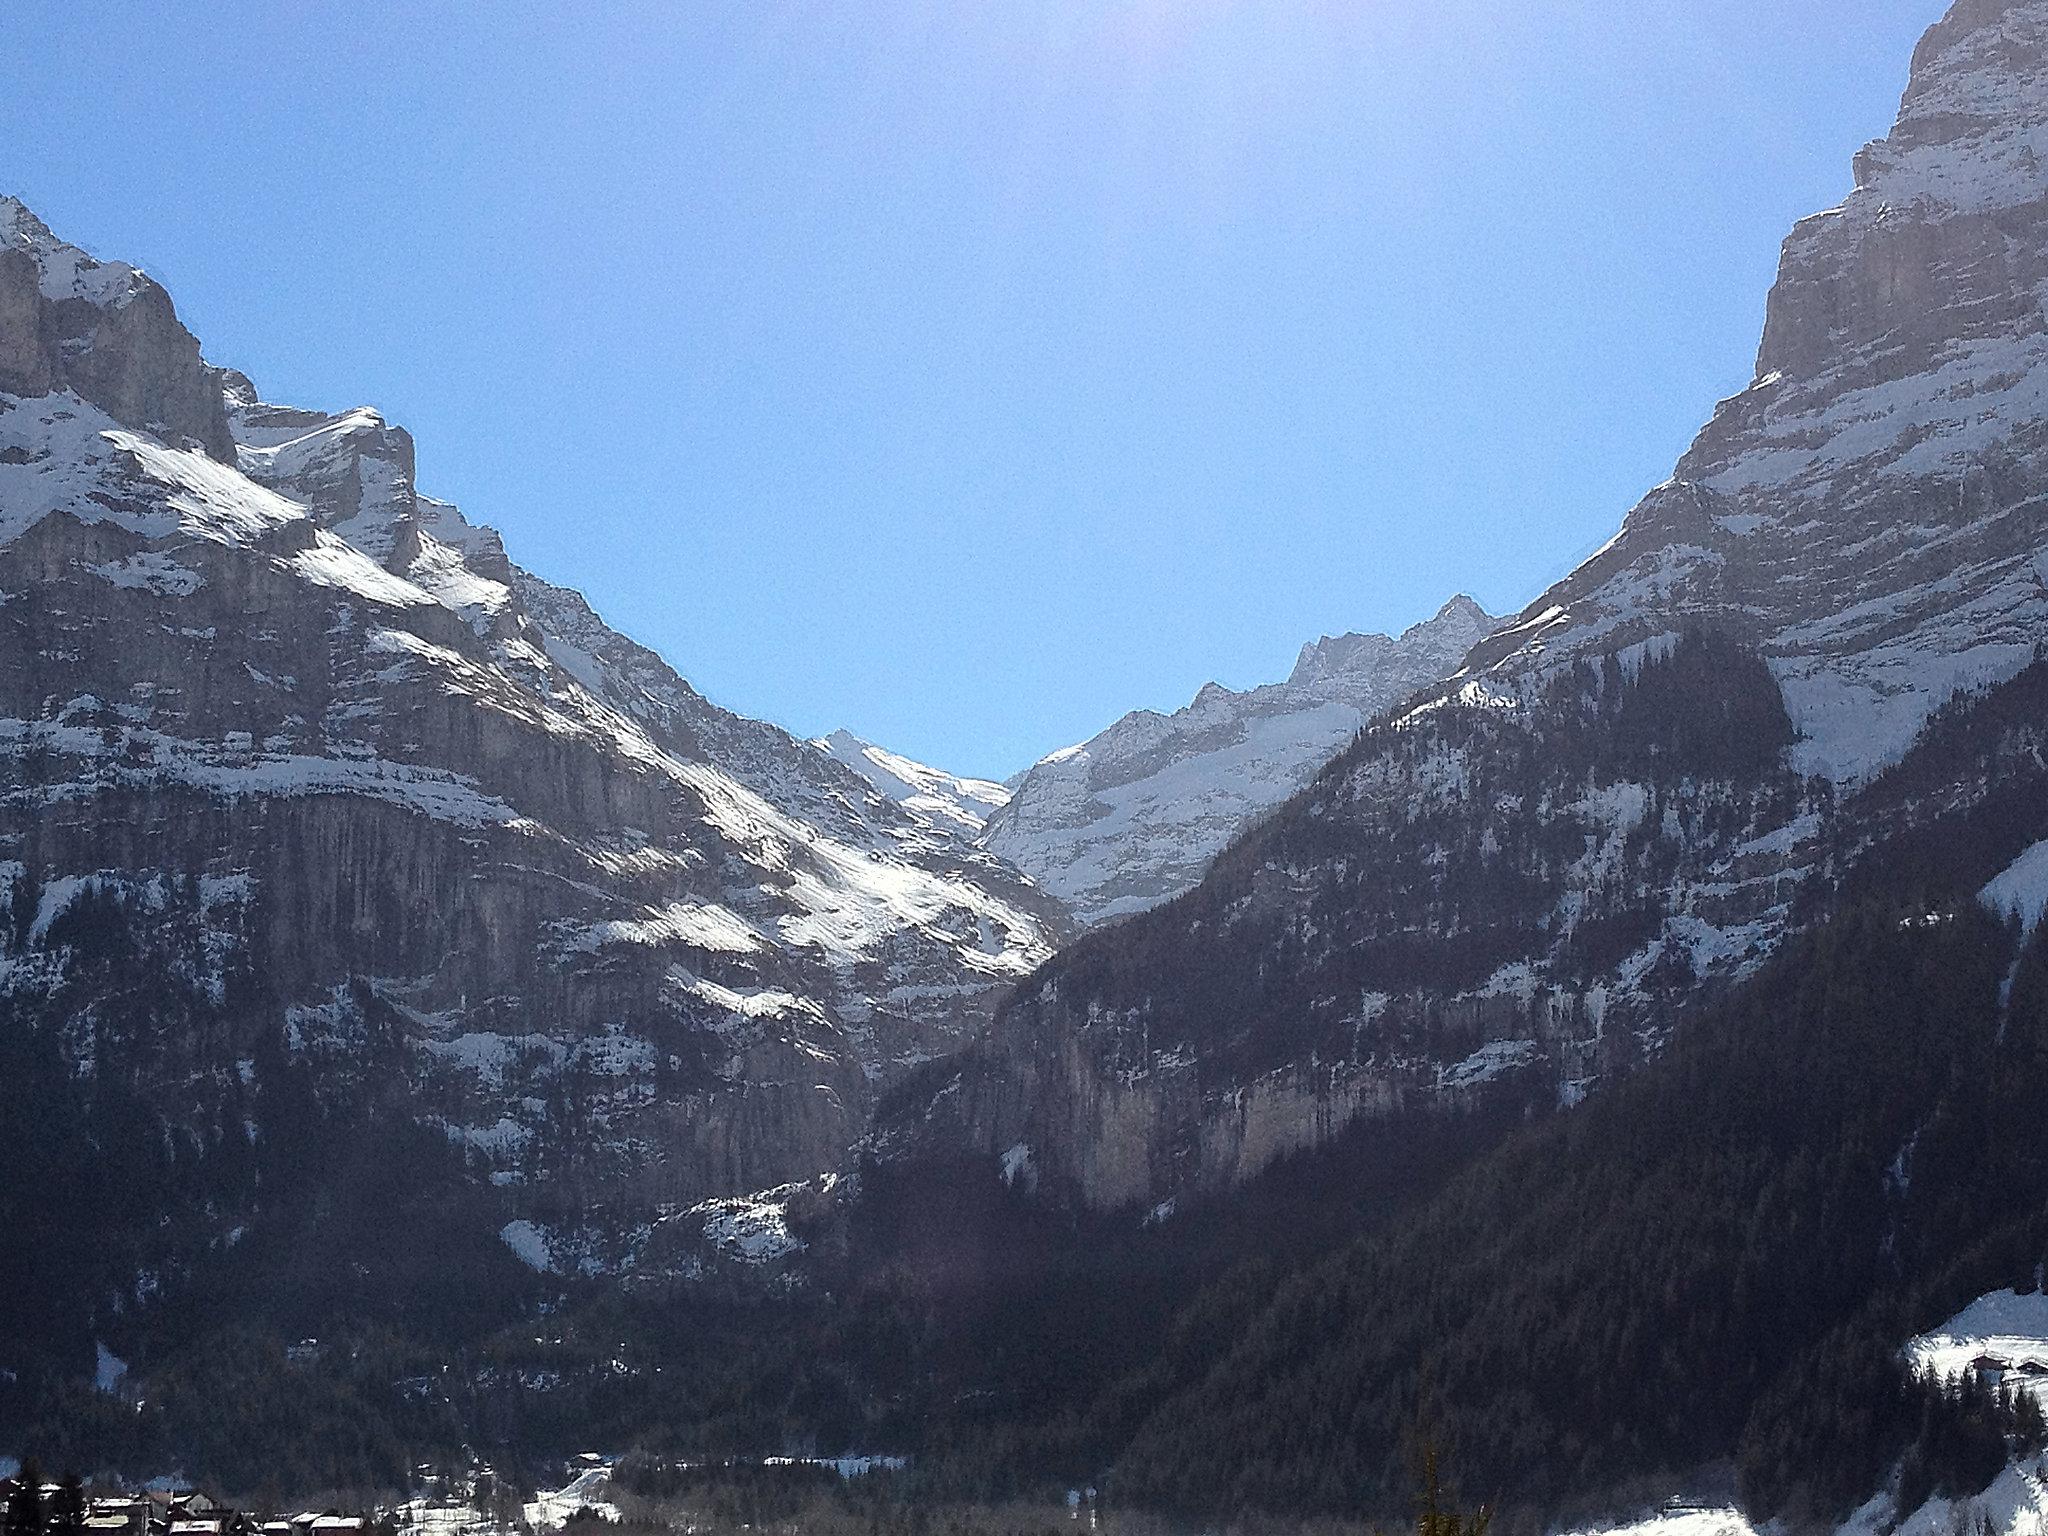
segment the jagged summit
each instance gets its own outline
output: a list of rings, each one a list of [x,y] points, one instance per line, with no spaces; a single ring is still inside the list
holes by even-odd
[[[1459,594],[1446,603],[1431,619],[1410,626],[1398,636],[1353,633],[1340,636],[1326,636],[1303,647],[1288,683],[1303,686],[1346,673],[1372,671],[1383,667],[1405,649],[1425,650],[1432,655],[1463,645],[1466,650],[1490,633],[1501,621],[1485,612],[1470,596]]]
[[[23,250],[38,263],[41,293],[53,302],[78,299],[102,308],[132,299],[145,283],[151,282],[141,270],[123,262],[102,262],[61,239],[18,197],[0,194],[0,245]]]
[[[1496,621],[1462,595],[1398,637],[1348,634],[1306,645],[1288,681],[1236,693],[1212,681],[1174,715],[1134,711],[1088,741],[1050,755],[1013,783],[1011,800],[989,819],[986,843],[1091,923],[1142,911],[1193,886],[1216,853],[1252,820],[1300,789],[1368,719],[1453,670]]]
[[[198,342],[178,319],[170,297],[161,286],[131,265],[99,261],[60,239],[16,198],[0,198],[0,391],[33,399],[66,390],[101,410],[117,425],[150,434],[171,447],[194,446],[215,460],[232,464],[236,448],[226,420],[219,376],[202,358]]]

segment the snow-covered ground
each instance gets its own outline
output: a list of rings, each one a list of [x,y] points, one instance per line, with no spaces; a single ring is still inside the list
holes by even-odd
[[[1756,1536],[1755,1529],[1740,1511],[1732,1508],[1665,1509],[1640,1520],[1616,1525],[1586,1528],[1569,1533],[1569,1536]]]
[[[1877,1496],[1837,1528],[1836,1536],[1952,1536],[1957,1530],[1978,1531],[1988,1519],[1991,1536],[2044,1536],[2048,1529],[2048,1460],[2036,1455],[2011,1464],[1981,1494],[1961,1499],[1935,1498],[1901,1518],[1888,1493]],[[1760,1536],[1757,1528],[1736,1508],[1663,1509],[1640,1519],[1573,1531],[1567,1536]],[[1766,1524],[1765,1533],[1776,1532],[1777,1526]]]
[[[521,1506],[520,1517],[524,1528],[540,1535],[560,1530],[578,1510],[589,1510],[605,1520],[617,1522],[622,1513],[611,1492],[611,1465],[607,1462],[585,1466],[558,1489],[539,1492]],[[503,1528],[493,1514],[466,1497],[415,1498],[387,1512],[398,1536],[502,1536]],[[850,1480],[876,1472],[901,1470],[909,1460],[899,1455],[858,1454],[839,1457],[770,1456],[753,1463],[766,1467],[817,1466]],[[0,1460],[0,1475],[9,1470],[9,1464]]]
[[[499,1530],[496,1522],[486,1513],[467,1503],[422,1498],[409,1501],[390,1512],[392,1523],[399,1536],[479,1536]]]
[[[558,1530],[579,1508],[589,1508],[606,1519],[618,1519],[618,1509],[608,1498],[612,1470],[607,1464],[585,1470],[557,1491],[540,1493],[523,1507],[524,1519],[536,1531]]]
[[[1886,1494],[1874,1499],[1841,1527],[1838,1536],[1950,1536],[1958,1530],[1977,1530],[1988,1520],[1991,1536],[2041,1536],[2048,1528],[2048,1462],[2036,1455],[2011,1464],[1981,1494],[1958,1500],[1935,1498],[1901,1520]]]
[[[1910,1341],[1906,1355],[1918,1370],[1944,1379],[1963,1375],[1973,1360],[1986,1355],[2010,1367],[2037,1365],[2048,1371],[2048,1293],[2019,1294],[2007,1289],[1982,1296],[1942,1325]],[[2048,1386],[2048,1380],[2031,1383],[2039,1396]]]

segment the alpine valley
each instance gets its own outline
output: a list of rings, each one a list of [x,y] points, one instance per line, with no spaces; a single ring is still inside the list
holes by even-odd
[[[490,1463],[515,1479],[595,1444],[626,1492],[765,1457],[904,1457],[885,1497],[924,1511],[1099,1488],[1102,1508],[1163,1530],[1399,1517],[1417,1425],[1514,1532],[1611,1525],[1678,1493],[1668,1532],[2020,1533],[2048,1518],[2048,1137],[2048,381],[2048,0],[1958,0],[1921,42],[1893,132],[1857,156],[1850,196],[1789,236],[1754,373],[1599,553],[1505,621],[1460,596],[1405,634],[1318,640],[1284,682],[1136,713],[1000,785],[932,769],[844,731],[812,742],[717,708],[573,594],[513,565],[496,534],[415,490],[412,439],[374,412],[289,408],[207,361],[155,281],[61,242],[18,202],[0,202],[0,1294],[0,1449],[128,1475],[404,1490],[416,1466]]]

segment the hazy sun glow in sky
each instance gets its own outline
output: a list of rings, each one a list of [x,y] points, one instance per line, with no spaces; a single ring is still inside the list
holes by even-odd
[[[953,769],[1002,776],[1137,705],[1176,708],[1210,677],[1241,687],[1283,675],[1302,641],[1345,629],[1400,628],[1464,589],[1498,611],[1520,606],[1607,537],[1722,397],[1746,383],[1779,242],[1794,220],[1846,194],[1854,148],[1888,127],[1913,44],[1942,0],[1729,0],[1707,8],[1609,0],[889,0],[664,4],[147,8],[80,0],[10,8],[0,39],[0,179],[69,239],[157,272],[216,361],[244,368],[271,397],[333,408],[372,402],[417,433],[422,487],[503,530],[515,560],[574,586],[718,701],[814,734],[840,725]]]

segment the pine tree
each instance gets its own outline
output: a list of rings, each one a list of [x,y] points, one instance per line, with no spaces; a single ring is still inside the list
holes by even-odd
[[[2044,1415],[2039,1398],[2031,1387],[2023,1386],[2014,1391],[2011,1412],[2011,1430],[2018,1450],[2022,1455],[2035,1453],[2048,1446],[2048,1415]]]
[[[77,1473],[68,1471],[60,1480],[57,1491],[50,1502],[47,1529],[51,1536],[78,1536],[84,1529],[86,1517],[86,1501],[82,1482]]]
[[[1417,1536],[1486,1536],[1492,1522],[1492,1510],[1487,1506],[1468,1513],[1459,1508],[1454,1496],[1447,1490],[1443,1481],[1439,1448],[1432,1438],[1424,1442],[1420,1455]]]
[[[41,1492],[42,1474],[33,1458],[23,1462],[7,1501],[4,1517],[4,1536],[44,1536],[44,1515]]]

